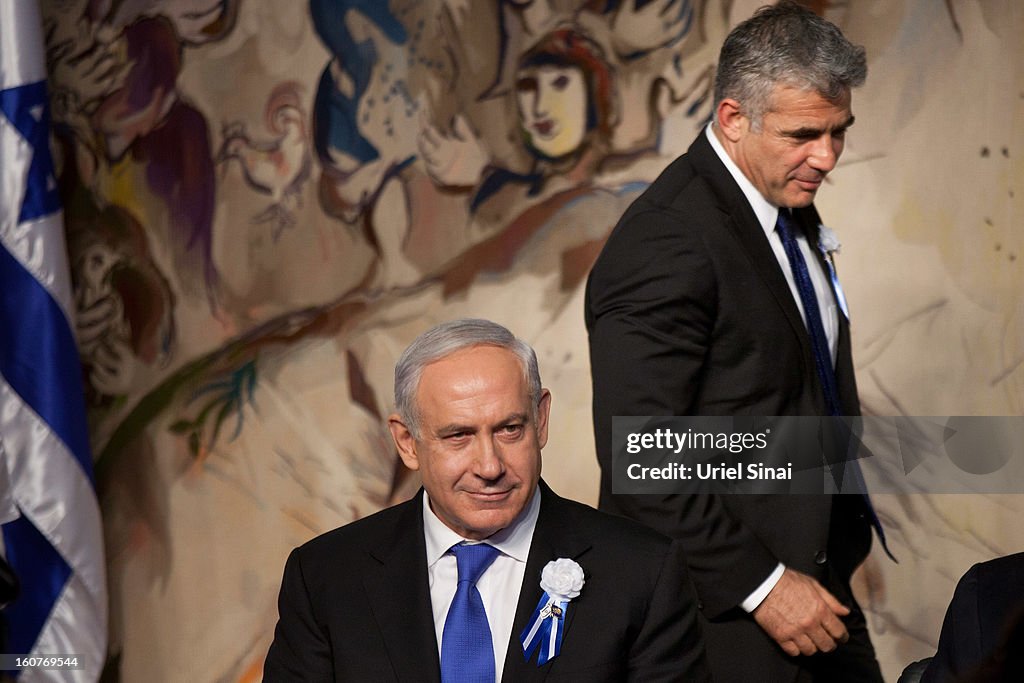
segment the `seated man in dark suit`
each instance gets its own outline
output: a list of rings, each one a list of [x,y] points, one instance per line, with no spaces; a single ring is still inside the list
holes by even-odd
[[[968,675],[975,671],[979,680],[1001,680],[984,672],[1006,666],[1006,662],[988,660],[1003,642],[1006,653],[1019,652],[1024,643],[1004,643],[1009,627],[1014,626],[1024,616],[1021,612],[1024,608],[1024,552],[973,565],[959,581],[944,618],[936,654],[930,661],[921,678],[922,683],[943,683],[949,681],[972,680]],[[1013,666],[1020,669],[1019,653]],[[1018,678],[1003,678],[1003,680],[1022,680]]]
[[[534,350],[502,327],[484,320],[460,320],[438,326],[417,338],[401,356],[395,370],[396,412],[388,422],[403,463],[422,474],[423,490],[411,500],[323,535],[293,551],[286,565],[279,603],[279,620],[265,666],[265,681],[554,681],[701,681],[709,679],[695,597],[678,544],[640,525],[556,496],[540,479],[541,451],[547,440],[550,393],[541,387]]]

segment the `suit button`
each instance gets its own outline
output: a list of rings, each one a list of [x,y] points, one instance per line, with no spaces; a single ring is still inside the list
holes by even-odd
[[[823,550],[819,551],[815,554],[814,560],[816,564],[821,565],[825,564],[827,561],[827,553]]]

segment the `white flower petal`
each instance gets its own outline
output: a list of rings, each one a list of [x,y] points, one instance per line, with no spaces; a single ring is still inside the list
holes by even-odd
[[[826,253],[839,253],[841,248],[841,243],[833,230],[822,224],[819,224],[819,230],[818,245],[821,250]]]
[[[560,558],[548,563],[542,571],[540,586],[548,595],[563,601],[567,601],[579,596],[584,583],[584,573],[580,565],[571,559]]]

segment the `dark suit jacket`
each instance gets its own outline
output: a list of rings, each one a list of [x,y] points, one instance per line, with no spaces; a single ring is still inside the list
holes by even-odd
[[[542,481],[540,509],[504,666],[504,681],[701,681],[709,679],[697,618],[696,600],[677,544],[637,524],[558,497]],[[409,501],[318,537],[292,552],[287,562],[279,602],[279,620],[265,666],[265,681],[440,681],[439,658],[428,587],[421,494]],[[560,655],[542,667],[526,662],[518,639],[542,594],[539,584],[541,570],[549,561],[562,557],[575,559],[585,571],[585,583],[580,596],[570,602]]]
[[[959,680],[981,664],[1001,643],[1013,618],[1024,618],[1024,552],[973,565],[959,581],[944,618],[937,650],[920,680],[924,683],[940,683]],[[1022,643],[1013,643],[1012,648],[1019,652]]]
[[[613,496],[611,489],[611,428],[614,415],[828,415],[806,329],[776,257],[750,205],[701,131],[687,153],[673,162],[629,208],[609,238],[590,275],[586,294],[586,321],[590,337],[595,439],[602,475],[600,508],[635,518],[682,542],[705,616],[714,621],[706,631],[712,667],[717,677],[716,659],[733,658],[740,647],[761,680],[785,680],[795,675],[795,667],[738,607],[779,562],[813,576],[835,591],[847,587],[849,575],[865,556],[870,545],[870,528],[861,515],[864,506],[856,496]],[[844,414],[859,415],[848,323],[840,312],[836,376]],[[812,244],[816,244],[819,220],[814,207],[794,211],[794,218]],[[842,528],[843,543],[831,537]]]

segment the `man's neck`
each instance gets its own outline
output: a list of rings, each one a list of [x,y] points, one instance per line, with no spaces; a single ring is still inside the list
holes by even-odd
[[[722,134],[716,125],[710,123],[704,132],[716,154],[740,189],[747,200],[763,230],[767,234],[774,230],[774,226],[778,215],[778,208],[769,202],[756,188],[750,180],[742,171],[731,156],[722,140]]]

